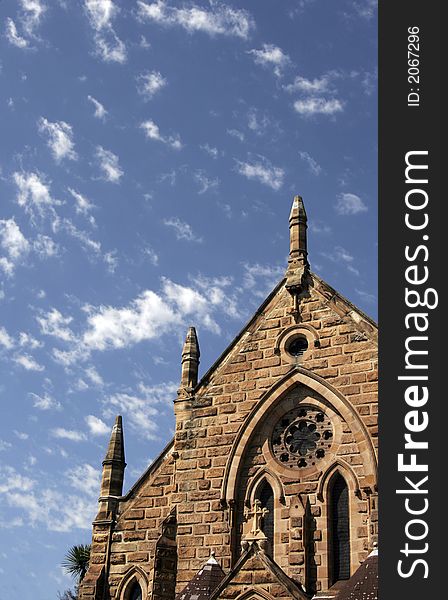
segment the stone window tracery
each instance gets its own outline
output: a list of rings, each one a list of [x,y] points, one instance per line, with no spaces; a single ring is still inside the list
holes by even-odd
[[[274,426],[270,441],[273,454],[280,463],[289,468],[303,468],[313,466],[325,457],[326,451],[332,446],[333,432],[333,427],[329,418],[322,410],[312,406],[298,406],[285,414]]]

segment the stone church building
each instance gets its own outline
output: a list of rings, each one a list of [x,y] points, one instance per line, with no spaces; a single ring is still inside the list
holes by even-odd
[[[358,580],[368,581],[362,572],[375,573],[371,565],[376,564],[377,513],[377,327],[373,321],[311,271],[307,257],[307,217],[301,197],[296,196],[290,213],[290,252],[285,275],[226,350],[199,380],[198,371],[200,352],[195,328],[190,326],[182,352],[180,386],[174,404],[175,436],[129,491],[122,495],[125,464],[122,418],[117,416],[104,462],[98,512],[93,524],[90,566],[78,592],[81,600],[304,600],[314,597],[374,598],[378,596],[341,592],[358,569]]]

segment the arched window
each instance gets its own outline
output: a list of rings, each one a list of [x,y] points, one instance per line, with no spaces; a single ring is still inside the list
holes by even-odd
[[[349,512],[349,496],[348,487],[343,477],[337,472],[331,480],[329,488],[329,550],[330,578],[332,584],[340,580],[350,579],[350,535]]]
[[[266,508],[269,512],[262,518],[261,529],[266,536],[269,542],[269,553],[273,555],[274,541],[274,496],[272,488],[268,482],[265,479],[261,484],[257,492],[257,498],[260,500],[262,508]]]
[[[138,582],[136,580],[132,585],[129,596],[129,600],[142,600],[142,591],[140,586]]]

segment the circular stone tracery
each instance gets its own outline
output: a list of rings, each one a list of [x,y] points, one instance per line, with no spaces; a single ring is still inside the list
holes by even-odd
[[[271,438],[271,445],[274,456],[281,464],[290,468],[301,468],[313,466],[325,456],[325,452],[331,447],[333,435],[333,429],[329,418],[320,410],[311,406],[300,406],[289,411],[278,421],[273,430]]]

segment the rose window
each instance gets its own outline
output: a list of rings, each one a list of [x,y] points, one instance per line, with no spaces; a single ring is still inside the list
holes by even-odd
[[[279,462],[290,468],[301,468],[313,466],[324,457],[327,450],[331,447],[333,435],[333,429],[329,418],[319,409],[309,406],[300,406],[290,411],[283,416],[274,427],[271,439],[271,444],[274,455]]]

